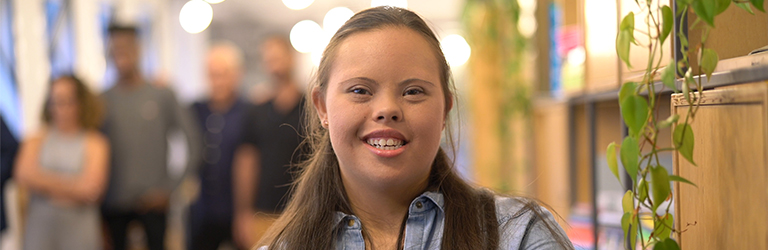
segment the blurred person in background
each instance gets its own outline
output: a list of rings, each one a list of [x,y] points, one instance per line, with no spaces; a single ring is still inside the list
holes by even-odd
[[[218,249],[222,243],[234,244],[232,237],[233,203],[232,192],[232,166],[235,150],[241,139],[242,118],[249,106],[248,102],[239,97],[237,90],[242,77],[242,70],[243,58],[241,51],[237,46],[229,42],[220,42],[213,45],[208,52],[207,65],[209,88],[209,96],[207,100],[194,103],[192,107],[204,139],[203,160],[200,165],[199,173],[200,189],[199,198],[191,205],[189,218],[190,232],[188,243],[188,250],[203,250]]]
[[[17,152],[19,147],[18,142],[7,126],[3,117],[0,114],[0,186],[3,190],[0,194],[0,232],[4,232],[7,227],[7,216],[5,212],[6,201],[4,196],[5,184],[11,177],[13,173],[13,167]]]
[[[101,121],[101,104],[80,80],[72,76],[65,76],[57,79],[50,86],[43,113],[45,127],[23,142],[16,164],[15,178],[21,187],[28,189],[30,196],[23,243],[23,249],[102,249],[98,203],[104,191],[108,174],[109,146],[106,138],[97,130]]]
[[[116,84],[102,95],[106,105],[106,119],[103,129],[112,147],[112,157],[109,184],[102,208],[102,215],[108,229],[111,247],[116,250],[126,249],[126,236],[128,224],[136,219],[141,223],[146,233],[147,245],[150,250],[164,249],[166,225],[170,194],[187,174],[199,163],[200,149],[199,131],[194,122],[189,111],[181,107],[170,89],[149,84],[139,71],[140,51],[137,31],[135,27],[111,25],[109,29],[110,55],[117,70],[118,76]],[[187,158],[185,172],[180,178],[171,178],[168,171],[168,138],[176,129],[184,133],[187,143]]]
[[[298,132],[304,130],[304,126],[300,121],[303,113],[304,97],[293,77],[294,61],[292,48],[287,38],[280,36],[274,36],[268,38],[261,46],[263,64],[270,77],[270,83],[274,91],[269,100],[254,107],[245,114],[242,142],[236,153],[234,176],[235,219],[233,231],[235,239],[241,248],[251,248],[282,211],[290,197],[289,192],[293,177],[289,168],[300,161],[303,150],[297,150],[302,140]]]

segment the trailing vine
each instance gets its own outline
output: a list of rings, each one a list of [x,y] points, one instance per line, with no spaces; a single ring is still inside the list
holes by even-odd
[[[694,136],[691,125],[701,104],[702,78],[694,79],[692,69],[696,68],[709,79],[717,66],[719,59],[716,51],[705,46],[710,31],[715,25],[715,17],[725,11],[732,3],[752,14],[752,7],[764,12],[764,0],[675,0],[676,13],[665,3],[670,1],[635,0],[644,18],[645,27],[635,27],[635,13],[631,12],[624,16],[620,24],[616,40],[616,47],[619,58],[630,68],[630,48],[637,47],[648,50],[648,61],[640,82],[631,81],[623,83],[619,92],[619,101],[621,113],[629,132],[620,145],[611,142],[607,149],[607,160],[609,168],[620,181],[618,166],[619,159],[632,182],[632,190],[627,191],[622,199],[623,214],[621,224],[630,249],[636,248],[638,235],[641,239],[646,238],[640,228],[641,220],[652,220],[654,226],[651,234],[647,236],[648,241],[640,240],[640,249],[680,249],[676,240],[670,237],[674,234],[678,240],[684,229],[673,227],[674,216],[670,211],[670,201],[672,197],[671,187],[673,181],[697,186],[683,177],[669,174],[658,158],[660,152],[675,152],[695,166],[693,154]],[[689,107],[683,118],[676,114],[662,120],[658,115],[658,101],[661,92],[657,87],[671,89],[677,93],[682,93]],[[671,34],[676,34],[682,54],[679,62],[664,56],[661,47]],[[658,145],[659,130],[673,128],[672,147],[663,148]],[[701,43],[689,44],[685,29],[702,29]],[[675,28],[674,22],[675,16],[685,18],[688,14],[695,14],[695,20],[686,28],[681,21]],[[648,43],[644,44],[635,40],[635,34],[646,36]],[[681,89],[677,90],[676,77],[681,76]],[[661,66],[664,61],[668,61],[667,66]],[[691,58],[698,58],[692,65]],[[662,85],[654,84],[660,79]],[[678,30],[672,33],[673,28]]]

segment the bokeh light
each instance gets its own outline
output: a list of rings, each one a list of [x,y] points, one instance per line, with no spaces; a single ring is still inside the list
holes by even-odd
[[[355,14],[351,9],[344,7],[335,7],[327,12],[324,17],[323,22],[323,28],[325,32],[331,36],[349,19]]]
[[[206,29],[210,24],[212,20],[213,14],[212,8],[207,2],[200,0],[191,0],[185,4],[182,8],[180,12],[179,19],[181,25],[183,29],[189,33],[194,34],[200,33]]]
[[[471,49],[465,39],[461,36],[456,34],[452,34],[447,36],[442,39],[441,44],[442,49],[445,56],[450,66],[454,67],[463,65],[469,58],[471,54]]]
[[[309,20],[303,20],[294,25],[289,34],[291,45],[298,51],[302,53],[309,53],[318,49],[322,47],[322,40],[324,40],[324,36],[323,31],[319,24],[313,21]]]

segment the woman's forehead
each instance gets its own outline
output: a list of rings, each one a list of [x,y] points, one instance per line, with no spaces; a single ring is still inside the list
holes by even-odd
[[[342,41],[336,52],[333,68],[331,74],[331,81],[337,77],[356,77],[362,74],[370,74],[366,77],[384,77],[396,75],[406,77],[430,78],[430,81],[439,82],[441,71],[434,50],[424,36],[406,27],[386,27],[384,28],[361,32],[351,35]]]

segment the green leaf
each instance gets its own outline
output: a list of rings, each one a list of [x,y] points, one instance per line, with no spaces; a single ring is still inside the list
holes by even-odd
[[[660,242],[670,237],[672,231],[673,223],[673,214],[666,214],[664,217],[654,216],[654,230],[653,235],[659,238]]]
[[[624,30],[620,30],[617,36],[616,43],[616,50],[618,55],[622,61],[624,61],[628,68],[632,67],[629,61],[630,43],[633,39],[632,31]]]
[[[714,27],[714,19],[716,8],[716,2],[712,0],[692,0],[692,6],[696,15],[700,18],[706,22],[711,26]]]
[[[717,65],[718,64],[719,58],[717,54],[713,49],[706,48],[702,50],[701,64],[702,70],[706,73],[707,77],[708,81],[709,80]]]
[[[634,216],[630,213],[624,213],[624,214],[621,219],[621,223],[625,238],[631,239],[632,244],[631,244],[633,248],[634,248],[636,241],[637,235],[637,231],[638,231],[635,226],[635,216]]]
[[[729,6],[731,2],[731,0],[718,0],[714,3],[716,4],[716,9],[715,16],[719,15],[720,14],[726,10]]]
[[[766,0],[750,0],[750,1],[754,7],[758,9],[759,11],[764,12],[765,12],[764,5],[764,1]]]
[[[659,129],[667,128],[679,120],[679,115],[677,114],[673,114],[673,115],[662,121],[658,122],[657,127]]]
[[[625,213],[624,213],[621,219],[621,225],[625,236],[626,235],[627,235],[629,228],[631,225],[633,221],[632,220],[632,214],[628,212],[627,212]]]
[[[653,205],[652,210],[654,213],[658,207],[665,201],[671,192],[670,184],[668,176],[667,171],[664,167],[660,166],[655,166],[651,168],[652,186],[652,191],[651,189]]]
[[[648,187],[647,183],[643,177],[642,179],[640,179],[638,186],[638,190],[639,202],[644,202],[648,197]]]
[[[606,155],[608,165],[610,169],[619,181],[621,181],[618,170],[617,155],[616,145],[613,141],[608,145]]]
[[[621,87],[619,93],[619,100],[620,102],[624,100],[627,97],[635,94],[635,92],[638,86],[638,82],[625,82]]]
[[[671,238],[667,238],[655,244],[653,250],[680,250],[680,248],[678,244]]]
[[[624,212],[626,213],[633,212],[634,210],[634,203],[633,205],[634,196],[631,190],[628,190],[625,194],[622,199],[622,207]]]
[[[665,68],[661,75],[662,83],[669,88],[676,92],[678,91],[676,88],[675,82],[676,76],[676,66],[674,62],[675,61],[671,61]]]
[[[621,161],[625,169],[632,179],[633,183],[636,183],[636,181],[638,170],[638,160],[640,151],[638,143],[636,139],[631,136],[627,136],[623,141],[620,149],[620,153]]]
[[[692,0],[678,0],[674,2],[677,2],[678,9],[683,9],[685,6],[690,4]]]
[[[689,184],[694,186],[698,188],[698,186],[690,181],[682,177],[675,175],[670,175],[669,178],[670,181],[675,181]]]
[[[662,18],[662,32],[660,35],[660,43],[663,44],[666,38],[667,38],[671,31],[674,25],[674,16],[672,11],[670,7],[665,5],[661,8]]]
[[[755,14],[751,7],[748,3],[736,3],[737,6],[743,9],[749,13],[753,15]]]
[[[634,25],[635,23],[634,18],[634,14],[633,12],[629,12],[622,20],[619,27],[619,30],[625,30],[634,31]]]
[[[677,35],[680,40],[681,46],[687,48],[689,45],[688,38],[687,40],[687,35],[681,33]]]
[[[696,164],[693,159],[694,135],[692,129],[690,125],[686,123],[679,125],[675,127],[673,134],[673,142],[675,147],[681,155],[685,158],[692,164],[696,167]]]
[[[629,128],[630,134],[631,136],[636,137],[640,135],[643,130],[643,128],[647,122],[648,116],[648,106],[647,102],[644,98],[637,95],[631,95],[620,101],[622,102],[620,104],[621,113],[625,122]]]

